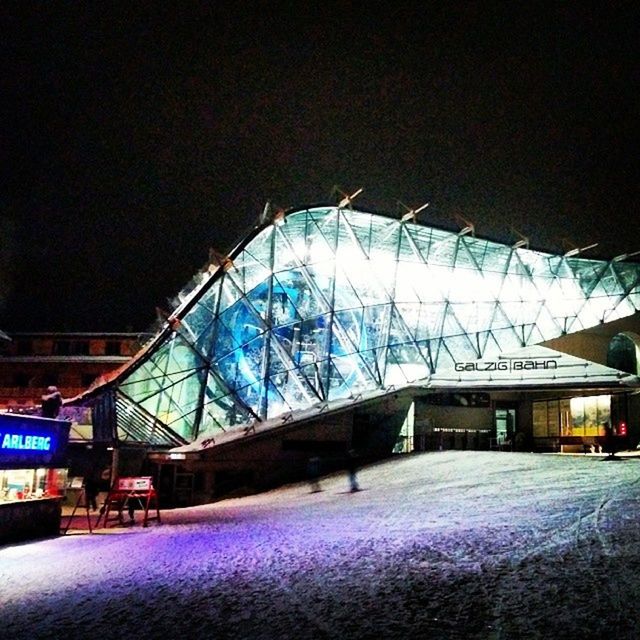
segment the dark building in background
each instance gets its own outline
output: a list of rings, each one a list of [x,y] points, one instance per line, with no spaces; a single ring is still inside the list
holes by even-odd
[[[0,411],[32,413],[37,411],[41,403],[41,399],[49,386],[56,386],[64,398],[73,397],[85,390],[99,378],[126,363],[140,348],[146,336],[132,333],[13,333],[11,337],[0,341]]]

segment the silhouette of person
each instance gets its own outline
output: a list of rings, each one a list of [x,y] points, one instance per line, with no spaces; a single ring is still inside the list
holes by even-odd
[[[47,393],[42,396],[41,413],[43,417],[55,419],[58,415],[62,404],[62,395],[54,385],[47,387]]]
[[[310,489],[312,493],[319,492],[322,490],[320,486],[319,478],[320,474],[320,457],[314,456],[309,459],[307,471],[310,485]]]
[[[356,451],[352,448],[348,453],[348,468],[350,488],[350,492],[356,492],[360,490],[357,478],[358,463],[358,459]]]
[[[609,457],[614,457],[616,452],[615,442],[613,429],[608,421],[604,423],[605,441],[605,445],[606,453],[608,453]]]
[[[99,484],[97,480],[90,475],[85,478],[85,495],[87,503],[93,511],[97,511],[97,498],[99,491]]]

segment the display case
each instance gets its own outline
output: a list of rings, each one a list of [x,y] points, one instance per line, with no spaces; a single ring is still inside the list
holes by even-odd
[[[55,498],[64,496],[67,476],[67,469],[28,468],[24,469],[0,470],[0,502],[11,502],[47,498]]]

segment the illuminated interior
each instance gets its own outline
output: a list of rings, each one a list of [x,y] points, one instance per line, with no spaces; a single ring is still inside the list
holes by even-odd
[[[180,295],[177,309],[150,349],[120,379],[115,392],[118,426],[130,436],[134,422],[165,428],[186,442],[363,393],[408,385],[453,367],[456,362],[490,357],[633,314],[640,308],[639,265],[620,261],[589,260],[578,256],[559,256],[477,238],[466,232],[457,233],[375,214],[334,207],[299,209],[257,229],[233,251],[224,265],[200,275],[194,286]]]
[[[66,483],[67,469],[50,469],[40,468],[34,469],[0,470],[0,502],[9,502],[59,496],[63,494]]]

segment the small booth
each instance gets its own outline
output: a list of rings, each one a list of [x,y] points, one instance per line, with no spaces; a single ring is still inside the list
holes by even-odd
[[[26,415],[2,413],[0,417],[0,544],[59,534],[61,515],[61,503],[64,495],[67,478],[66,452],[70,426],[69,422]]]

